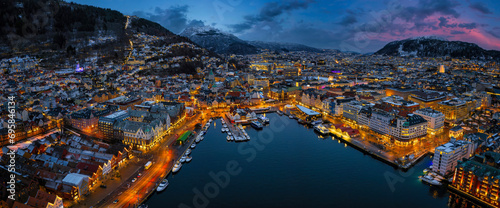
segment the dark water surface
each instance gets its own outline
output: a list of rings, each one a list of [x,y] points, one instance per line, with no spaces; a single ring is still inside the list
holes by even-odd
[[[452,201],[457,203],[449,205],[450,194],[443,188],[435,188],[421,183],[417,178],[432,162],[428,156],[407,172],[402,172],[331,137],[319,138],[312,128],[308,128],[288,118],[274,114],[266,114],[272,123],[259,132],[247,125],[246,129],[251,138],[251,142],[235,143],[226,141],[226,134],[220,132],[221,126],[220,119],[216,121],[216,127],[212,124],[205,137],[192,152],[193,160],[183,166],[177,174],[168,176],[170,184],[166,190],[160,193],[155,193],[145,202],[150,208],[201,207],[227,208],[233,207],[361,207],[461,207],[465,204],[454,196]]]

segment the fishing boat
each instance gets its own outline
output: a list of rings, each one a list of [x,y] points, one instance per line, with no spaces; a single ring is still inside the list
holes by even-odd
[[[159,185],[157,188],[157,192],[160,192],[166,189],[169,184],[168,180],[166,179],[164,179]]]

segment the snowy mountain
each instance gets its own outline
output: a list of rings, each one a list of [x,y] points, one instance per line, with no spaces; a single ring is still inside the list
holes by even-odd
[[[188,38],[199,45],[207,49],[220,54],[250,54],[257,53],[258,49],[254,46],[253,46],[231,34],[223,32],[217,29],[207,26],[202,27],[194,27],[186,28],[180,35]]]
[[[248,43],[258,48],[271,50],[272,51],[284,52],[291,51],[301,51],[318,52],[322,52],[322,50],[304,45],[300,44],[292,43],[283,43],[273,42],[253,41],[249,41]]]
[[[473,43],[469,43],[460,41],[449,41],[439,37],[427,36],[429,37],[419,37],[396,41],[391,42],[375,53],[380,55],[399,56],[426,57],[446,57],[457,58],[480,59],[500,59],[500,51],[486,50]]]
[[[242,40],[232,34],[220,30],[209,26],[204,26],[202,27],[194,27],[186,28],[180,35],[188,38],[199,45],[205,48],[220,54],[254,54],[259,52],[260,50],[265,49],[272,51],[282,52],[295,51],[301,51],[320,52],[322,50],[299,44],[255,41],[248,41]]]

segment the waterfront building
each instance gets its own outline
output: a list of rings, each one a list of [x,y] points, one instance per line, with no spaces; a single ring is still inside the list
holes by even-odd
[[[427,131],[428,133],[433,135],[436,134],[443,132],[444,126],[444,122],[445,118],[444,114],[429,107],[425,108],[423,108],[418,110],[414,112],[414,114],[422,116],[428,122]]]
[[[470,158],[474,153],[475,149],[473,143],[468,141],[462,140],[457,140],[453,138],[447,143],[442,145],[435,148],[433,160],[433,166],[432,170],[437,173],[442,175],[446,175],[454,170],[456,166],[458,161],[464,158]]]
[[[399,116],[394,120],[392,120],[390,124],[392,128],[390,128],[392,137],[395,138],[395,144],[400,145],[407,145],[414,144],[416,140],[414,139],[425,136],[427,133],[427,121],[422,117],[418,115],[414,114],[409,114],[405,117]]]
[[[451,184],[448,186],[453,190],[457,190],[473,197],[476,199],[495,207],[500,207],[499,198],[500,174],[500,153],[491,152],[487,152],[481,155],[476,155],[468,160],[458,161]]]
[[[374,131],[381,134],[386,135],[390,135],[391,133],[391,129],[390,124],[393,119],[394,119],[394,115],[386,111],[379,109],[374,108],[372,112],[372,115],[370,121],[369,128]]]
[[[135,149],[146,151],[150,149],[163,138],[170,126],[170,124],[166,122],[170,119],[156,119],[149,122],[140,122],[127,120],[119,122],[114,128],[118,131],[120,131],[120,135],[122,135],[122,138],[119,138],[123,144],[132,146]]]
[[[465,101],[455,98],[453,99],[448,100],[440,102],[439,102],[435,108],[435,110],[442,112],[445,116],[445,121],[452,123],[455,123],[464,119],[465,119],[469,112],[468,111],[467,106]]]

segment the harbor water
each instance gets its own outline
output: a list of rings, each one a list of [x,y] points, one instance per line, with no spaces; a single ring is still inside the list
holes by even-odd
[[[269,113],[270,124],[258,131],[247,125],[246,130],[251,138],[249,142],[226,142],[226,133],[222,133],[220,119],[213,121],[217,124],[211,126],[204,138],[191,153],[193,160],[189,163],[183,165],[179,172],[168,176],[170,184],[166,190],[160,193],[154,193],[145,203],[151,208],[170,208],[179,207],[186,208],[211,207],[215,208],[244,207],[395,207],[478,207],[469,201],[448,192],[446,188],[429,186],[418,180],[418,176],[422,174],[422,170],[432,164],[428,156],[406,172],[398,170],[330,136],[322,138],[313,130],[285,116]]]

